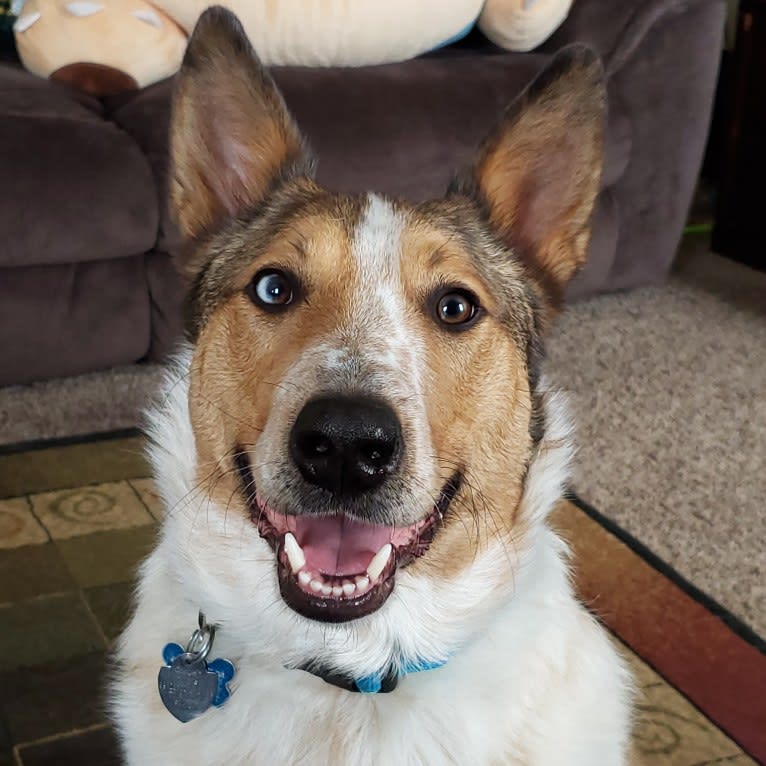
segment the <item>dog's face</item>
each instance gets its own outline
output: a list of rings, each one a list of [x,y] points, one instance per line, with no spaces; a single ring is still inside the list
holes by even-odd
[[[310,632],[312,623],[355,621],[355,632],[405,606],[411,611],[449,603],[459,611],[507,590],[513,577],[513,556],[489,557],[479,582],[471,574],[489,551],[514,549],[525,534],[518,511],[529,461],[544,428],[539,416],[536,368],[544,329],[560,302],[565,285],[585,259],[590,214],[599,183],[603,89],[600,67],[589,52],[577,48],[560,55],[511,109],[480,150],[475,166],[440,201],[411,205],[373,195],[349,196],[330,193],[314,184],[309,153],[268,75],[262,70],[235,19],[223,10],[204,13],[190,42],[174,102],[172,207],[187,242],[181,264],[192,281],[189,305],[194,354],[190,375],[190,412],[196,443],[199,486],[208,494],[213,512],[247,519],[252,554],[241,567],[221,551],[220,565],[245,601],[252,590],[241,582],[255,576],[278,592],[292,611],[274,610],[274,619]]]

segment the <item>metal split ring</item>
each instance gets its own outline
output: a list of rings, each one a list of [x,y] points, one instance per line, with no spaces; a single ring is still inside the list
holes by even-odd
[[[185,653],[193,658],[192,662],[197,662],[205,659],[211,651],[215,635],[215,626],[207,624],[204,616],[201,611],[199,614],[199,628],[194,631],[186,647]]]

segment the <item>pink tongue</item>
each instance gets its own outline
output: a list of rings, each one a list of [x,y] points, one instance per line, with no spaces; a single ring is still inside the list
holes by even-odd
[[[340,515],[329,517],[301,516],[290,517],[290,527],[294,527],[294,534],[306,557],[306,568],[311,571],[316,571],[335,576],[359,574],[365,572],[372,558],[378,550],[387,543],[395,540],[397,528],[367,524]]]

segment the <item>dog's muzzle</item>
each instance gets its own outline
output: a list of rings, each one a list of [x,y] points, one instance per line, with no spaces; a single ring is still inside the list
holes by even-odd
[[[378,610],[393,591],[396,571],[426,553],[461,483],[461,472],[454,473],[444,484],[437,498],[413,524],[382,523],[384,498],[395,494],[394,481],[402,482],[401,467],[405,448],[399,419],[389,406],[377,400],[357,397],[326,397],[309,400],[297,417],[289,435],[289,454],[303,481],[303,487],[291,488],[294,499],[287,509],[276,499],[263,497],[256,486],[247,451],[237,450],[235,460],[253,521],[276,554],[278,580],[283,600],[294,610],[307,618],[338,623],[359,618]]]

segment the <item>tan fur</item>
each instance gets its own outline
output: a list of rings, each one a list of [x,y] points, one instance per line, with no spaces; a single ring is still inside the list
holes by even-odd
[[[589,235],[589,221],[600,183],[604,102],[603,71],[594,56],[581,53],[569,60],[567,69],[553,67],[512,105],[501,127],[485,141],[472,173],[473,179],[488,208],[490,222],[501,236],[527,264],[556,308],[561,303],[565,286],[585,261]]]
[[[353,216],[353,205],[336,204],[323,212],[293,222],[288,235],[276,238],[268,249],[255,258],[243,263],[241,271],[232,277],[233,295],[215,310],[207,321],[197,344],[191,373],[190,410],[201,461],[201,474],[215,465],[216,493],[231,496],[237,484],[227,460],[233,445],[247,446],[256,443],[268,417],[275,388],[280,385],[288,368],[303,351],[332,329],[342,315],[356,282],[355,266],[350,254],[350,234],[338,213],[344,209]],[[321,286],[310,307],[304,307],[285,316],[274,316],[257,311],[242,290],[256,273],[265,268],[281,268],[296,274],[308,285]],[[301,250],[296,248],[295,241],[301,241]]]
[[[197,238],[222,220],[262,201],[273,181],[286,167],[304,162],[306,154],[300,134],[284,108],[283,102],[270,77],[260,66],[238,23],[230,16],[225,23],[203,16],[196,33],[194,46],[189,46],[183,63],[173,104],[172,137],[173,172],[171,178],[171,198],[181,230],[187,238]]]
[[[448,578],[456,575],[474,559],[479,548],[498,538],[511,546],[515,536],[514,515],[520,499],[525,466],[529,456],[531,404],[525,353],[520,349],[499,319],[500,302],[479,274],[468,254],[448,235],[418,219],[404,234],[403,249],[408,255],[402,266],[402,281],[414,302],[437,283],[461,285],[472,289],[489,315],[469,332],[448,333],[424,312],[419,312],[418,332],[425,338],[427,407],[433,447],[442,483],[459,467],[466,471],[464,488],[452,506],[448,520],[424,559],[414,564]]]
[[[540,389],[541,332],[585,254],[588,220],[597,188],[603,84],[593,55],[575,47],[556,57],[485,145],[470,176],[440,200],[413,205],[372,195],[335,195],[313,183],[309,155],[277,92],[231,15],[217,7],[205,12],[190,41],[174,107],[172,209],[187,242],[179,261],[192,282],[188,305],[191,358],[183,356],[181,386],[170,388],[151,451],[168,511],[159,545],[142,569],[138,609],[120,644],[121,673],[114,706],[130,766],[201,761],[218,764],[287,763],[379,764],[500,763],[546,766],[623,766],[628,727],[628,677],[601,630],[573,599],[560,542],[544,521],[567,479],[568,422],[559,403]],[[345,599],[330,588],[309,612],[291,594],[291,576],[308,574],[287,550],[289,525],[273,538],[268,524],[250,522],[258,508],[271,520],[283,515],[338,514],[397,529],[369,530],[394,557],[376,578],[371,562],[361,598]],[[364,412],[358,400],[387,410],[395,455],[369,485],[345,493],[307,473],[294,433],[308,402],[354,396],[347,413]],[[219,626],[215,647],[238,667],[229,702],[184,726],[156,712],[157,673],[145,663],[166,640],[181,640],[200,608]],[[354,680],[390,670],[407,676],[393,694],[351,694],[300,669],[326,667]],[[435,309],[440,295],[468,290],[480,305],[476,320],[459,328],[442,322]],[[295,301],[276,307],[252,290],[262,268],[294,275]],[[433,521],[435,506],[446,512],[427,551],[415,545],[419,521]],[[462,482],[450,505],[439,503],[451,480]],[[409,673],[414,661],[440,666],[426,672]],[[337,470],[350,473],[346,453]]]
[[[400,320],[427,351],[423,364],[434,473],[426,483],[433,497],[452,474],[462,471],[465,483],[428,555],[414,565],[450,578],[462,570],[492,538],[513,546],[515,516],[533,443],[534,393],[531,388],[536,309],[523,271],[493,237],[522,260],[551,307],[559,301],[565,284],[584,260],[589,218],[599,182],[602,98],[600,67],[583,53],[544,74],[510,110],[503,124],[484,144],[472,174],[476,192],[488,211],[487,231],[471,204],[458,201],[418,206],[396,205],[406,224],[402,233],[399,281],[407,308]],[[255,445],[269,418],[273,397],[292,364],[308,349],[346,327],[351,308],[369,288],[350,250],[354,227],[365,204],[361,200],[327,193],[307,181],[283,187],[287,212],[267,229],[252,227],[209,239],[186,265],[193,274],[209,263],[201,289],[201,326],[191,375],[191,412],[203,476],[224,508],[236,501],[236,479],[229,460],[233,447]],[[185,235],[193,240],[226,215],[236,215],[259,203],[283,175],[286,164],[308,161],[303,142],[272,83],[245,41],[233,46],[230,37],[242,32],[209,25],[195,32],[175,100],[173,147],[175,175],[173,206]],[[306,289],[306,299],[284,314],[270,315],[256,309],[243,291],[259,268],[277,267],[294,273]],[[451,333],[437,323],[427,301],[439,285],[467,287],[478,297],[486,315],[468,332]],[[378,353],[374,332],[365,336],[371,353]],[[211,97],[218,110],[211,120]]]

